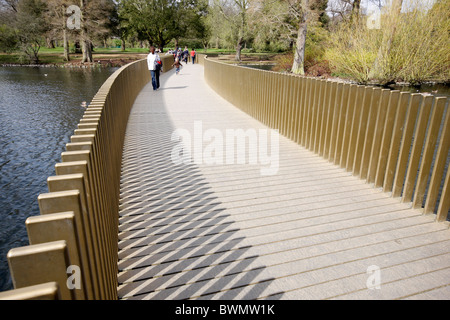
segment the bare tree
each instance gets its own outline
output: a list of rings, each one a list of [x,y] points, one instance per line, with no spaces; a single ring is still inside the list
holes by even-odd
[[[338,18],[339,20],[356,19],[360,16],[362,9],[361,4],[361,0],[330,0],[328,4],[327,12],[334,18]],[[376,5],[380,5],[384,0],[368,0]]]
[[[306,41],[308,29],[308,23],[312,18],[314,12],[311,8],[317,4],[317,0],[277,0],[273,1],[269,0],[262,0],[260,6],[262,9],[267,11],[260,15],[262,21],[263,20],[265,25],[270,25],[282,33],[282,37],[290,39],[291,43],[295,43],[294,54],[294,58],[291,71],[294,73],[303,75],[305,73],[304,66]]]
[[[385,6],[386,5],[385,0],[369,0],[369,3],[371,3],[376,6],[377,6],[380,11],[384,5]]]
[[[0,8],[4,9],[8,9],[11,10],[16,13],[18,12],[18,6],[19,0],[0,0]]]
[[[80,33],[82,52],[82,63],[92,63],[93,61],[92,50],[92,44],[90,39],[88,36],[88,27],[86,10],[87,6],[86,0],[80,0],[79,6],[81,10],[80,21],[81,23],[80,28]]]
[[[47,15],[47,19],[51,27],[51,31],[54,36],[63,38],[63,44],[64,50],[63,55],[64,61],[70,61],[70,55],[68,39],[67,20],[67,8],[71,5],[72,1],[68,0],[47,0],[47,4],[48,10]]]
[[[82,58],[82,63],[89,63],[93,62],[93,40],[96,38],[104,39],[104,35],[110,32],[108,27],[111,21],[112,13],[115,9],[115,4],[113,0],[79,0],[79,7],[81,10],[80,23],[81,21],[80,30],[80,39],[83,57]]]
[[[233,28],[232,32],[234,36],[236,43],[236,54],[235,61],[241,61],[241,52],[248,34],[248,13],[250,4],[248,0],[215,0],[215,4],[219,10],[225,20],[229,22],[230,26]]]

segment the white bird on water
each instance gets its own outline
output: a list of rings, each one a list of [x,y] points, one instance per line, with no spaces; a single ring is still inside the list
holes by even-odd
[[[88,106],[86,101],[84,101],[81,103],[81,107],[86,108],[88,107],[86,106]]]

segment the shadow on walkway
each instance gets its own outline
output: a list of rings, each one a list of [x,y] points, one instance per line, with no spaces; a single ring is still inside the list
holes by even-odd
[[[218,199],[196,165],[174,165],[171,159],[172,148],[179,142],[170,141],[174,129],[163,101],[157,94],[153,97],[149,97],[149,104],[140,103],[135,105],[130,116],[126,138],[122,169],[121,199],[119,225],[119,299],[257,299],[275,279],[254,280],[267,266],[258,265],[258,256],[246,254],[250,246],[241,244],[244,239],[222,203]],[[168,78],[175,75],[169,72],[161,78],[161,90],[179,89],[177,87],[164,87],[167,83]],[[141,93],[142,96],[153,94],[147,86]],[[284,293],[278,293],[275,298],[281,298]]]

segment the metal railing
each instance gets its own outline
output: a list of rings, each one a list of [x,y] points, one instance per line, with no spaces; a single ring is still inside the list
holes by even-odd
[[[447,99],[302,77],[234,66],[209,60],[199,53],[198,63],[204,65],[205,79],[216,92],[248,114],[294,141],[374,185],[427,213],[435,212],[438,222],[446,219],[450,205],[448,158],[450,142],[450,114],[447,110]],[[55,165],[56,176],[48,178],[49,193],[39,195],[38,199],[41,216],[29,218],[26,223],[30,246],[9,250],[8,261],[15,290],[0,293],[0,299],[117,299],[118,205],[123,142],[129,114],[135,98],[150,79],[145,59],[122,67],[107,80],[89,105],[62,157],[62,162]],[[171,67],[174,56],[164,56],[164,65],[167,72]]]
[[[450,205],[450,172],[447,168],[449,163],[450,129],[450,115],[447,98],[391,90],[304,77],[236,66],[204,58],[200,60],[204,64],[205,80],[217,93],[234,105],[261,122],[274,129],[290,139],[379,188],[395,197],[401,197],[402,202],[411,203],[413,208],[421,210],[426,214],[436,213],[436,221],[446,221]]]
[[[49,193],[39,195],[38,200],[41,215],[30,217],[25,221],[30,245],[9,250],[7,257],[14,289],[0,293],[0,299],[62,299],[66,300],[103,299],[117,299],[118,249],[118,214],[122,152],[127,124],[130,111],[137,96],[150,79],[146,60],[141,60],[125,66],[114,73],[102,86],[86,110],[83,117],[61,156],[63,161],[55,165],[56,176],[49,177],[47,181]],[[173,55],[162,57],[165,71],[171,70],[173,61]]]

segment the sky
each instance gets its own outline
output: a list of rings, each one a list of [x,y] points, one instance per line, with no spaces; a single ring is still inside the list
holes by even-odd
[[[435,1],[436,0],[403,0],[403,4],[402,11],[407,11],[409,7],[410,8],[413,7],[415,3],[420,3],[418,4],[424,5],[428,8],[432,8],[431,7]],[[377,0],[376,1],[370,0],[361,0],[361,7],[366,10],[364,11],[367,12],[372,12],[377,9],[378,9],[378,6],[374,3],[379,1]],[[342,2],[339,0],[329,0],[329,7],[332,6],[338,6]],[[392,0],[381,0],[382,4],[384,4],[388,2]]]

